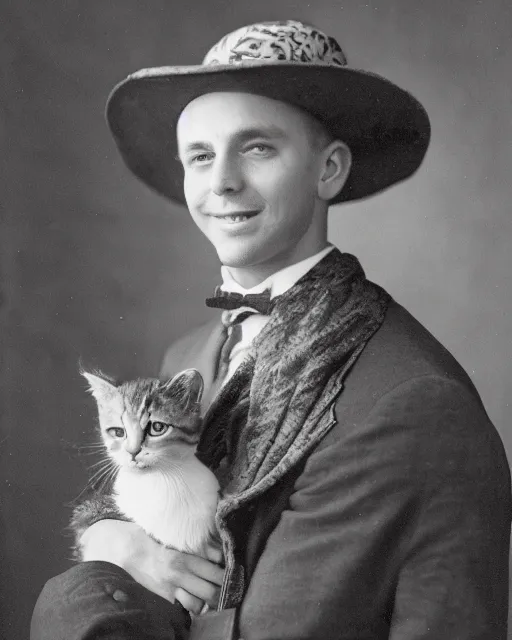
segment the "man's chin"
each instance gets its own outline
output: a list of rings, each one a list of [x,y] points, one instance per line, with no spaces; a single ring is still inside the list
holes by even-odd
[[[252,266],[252,262],[246,259],[242,258],[224,258],[219,255],[219,259],[221,264],[227,268],[236,269],[240,269],[249,268]]]
[[[257,252],[244,250],[240,248],[236,250],[229,250],[225,247],[221,247],[217,249],[217,254],[221,264],[229,268],[249,268],[257,262]]]

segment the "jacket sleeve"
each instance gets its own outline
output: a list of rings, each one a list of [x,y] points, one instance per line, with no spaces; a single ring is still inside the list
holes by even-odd
[[[45,585],[35,605],[30,627],[30,640],[192,640],[188,632],[190,618],[180,605],[171,603],[141,586],[123,569],[107,562],[93,561],[75,565],[63,573],[49,580]]]
[[[502,444],[477,398],[461,384],[436,376],[422,376],[403,383],[380,399],[365,419],[356,424],[337,424],[310,456],[296,483],[288,505],[271,535],[255,569],[240,612],[240,635],[246,640],[310,640],[314,639],[377,640],[506,640],[510,514],[510,476]]]

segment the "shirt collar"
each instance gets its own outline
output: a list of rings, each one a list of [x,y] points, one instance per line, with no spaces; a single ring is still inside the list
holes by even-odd
[[[334,246],[328,243],[328,246],[316,254],[301,261],[277,271],[262,282],[254,287],[246,289],[237,283],[230,274],[228,267],[224,266],[221,267],[221,274],[223,282],[221,286],[221,290],[245,295],[255,293],[260,293],[270,288],[271,294],[271,299],[284,293],[289,289],[311,269],[333,250]]]

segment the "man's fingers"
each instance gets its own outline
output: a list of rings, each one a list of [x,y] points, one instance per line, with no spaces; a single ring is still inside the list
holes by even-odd
[[[204,601],[203,601],[187,592],[187,591],[181,588],[177,588],[175,592],[175,597],[187,611],[191,612],[195,614],[200,614],[202,609],[204,605]]]
[[[177,586],[183,586],[183,577],[187,575],[193,575],[221,587],[225,570],[212,562],[201,557],[172,550],[166,550],[166,561],[164,567],[160,566],[160,573],[166,576],[169,581]],[[159,570],[155,567],[155,573]]]
[[[220,589],[219,587],[203,579],[192,574],[185,574],[182,578],[180,585],[181,588],[190,594],[214,607],[218,600]]]
[[[225,570],[217,564],[198,556],[190,556],[187,560],[187,565],[191,572],[197,576],[218,586],[222,585]]]
[[[207,555],[207,559],[214,563],[219,565],[222,564],[224,559],[222,549],[220,546],[209,546],[206,551]]]

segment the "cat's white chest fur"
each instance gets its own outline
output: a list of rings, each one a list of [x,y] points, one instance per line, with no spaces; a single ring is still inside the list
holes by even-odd
[[[219,484],[213,473],[194,456],[178,462],[172,462],[167,470],[159,468],[142,469],[123,467],[119,470],[114,487],[114,498],[120,511],[140,526],[153,537],[163,544],[184,552],[204,555],[208,544],[216,533],[215,516],[219,493]]]

